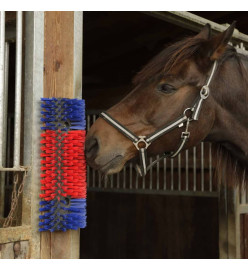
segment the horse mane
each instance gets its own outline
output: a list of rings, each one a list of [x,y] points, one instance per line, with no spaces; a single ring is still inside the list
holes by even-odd
[[[166,48],[154,57],[136,75],[133,80],[134,85],[146,83],[151,80],[155,80],[162,77],[174,66],[183,61],[192,57],[201,49],[203,44],[206,40],[194,37],[189,37],[173,44]],[[216,154],[216,158],[214,166],[215,168],[215,178],[216,176],[220,185],[224,180],[230,188],[239,185],[243,187],[248,180],[247,174],[246,172],[247,168],[241,164],[240,164],[238,160],[232,156],[230,152],[224,148],[221,144],[214,144],[214,150]],[[235,58],[238,64],[239,70],[243,79],[243,82],[246,88],[248,87],[248,75],[241,58],[248,60],[246,56],[242,56],[238,54],[235,48],[229,45],[222,56],[218,61],[219,66],[228,59]],[[248,89],[244,92],[248,93]]]
[[[231,153],[220,144],[213,144],[213,153],[215,153],[216,154],[215,159],[213,162],[214,173],[214,177],[219,186],[223,184],[223,185],[228,187],[229,188],[234,188],[238,186],[244,188],[246,188],[246,186],[248,182],[247,168],[239,162],[236,158],[231,155]]]
[[[170,69],[177,65],[179,63],[197,54],[202,47],[206,40],[201,38],[197,38],[193,36],[194,37],[189,37],[185,38],[178,42],[174,43],[167,47],[158,54],[151,59],[136,75],[133,79],[133,84],[136,85],[149,81],[152,79],[160,78],[170,71]],[[228,46],[221,58],[218,61],[219,65],[227,59],[231,57],[235,57],[238,62],[240,71],[243,76],[242,76],[248,83],[248,77],[245,69],[241,60],[240,54],[237,53],[236,49],[232,46]],[[247,61],[247,56],[244,56],[246,59]]]
[[[162,76],[170,70],[174,66],[180,62],[187,59],[191,57],[200,49],[202,45],[206,40],[199,38],[192,37],[188,37],[171,45],[163,50],[149,61],[147,65],[144,66],[141,71],[137,73],[133,80],[133,84],[137,85],[148,80]]]

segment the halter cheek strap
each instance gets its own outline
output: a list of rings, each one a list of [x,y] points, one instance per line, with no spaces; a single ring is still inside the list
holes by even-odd
[[[198,98],[192,107],[185,109],[182,116],[158,130],[151,134],[147,136],[137,136],[107,113],[103,111],[100,115],[104,120],[114,127],[121,133],[133,142],[134,145],[139,152],[140,160],[140,165],[136,165],[137,170],[141,176],[145,176],[147,172],[151,167],[162,159],[166,157],[173,158],[177,156],[181,152],[184,147],[190,136],[190,132],[188,131],[190,122],[193,121],[198,121],[202,105],[204,100],[208,98],[209,94],[209,86],[212,79],[217,66],[217,61],[215,61],[211,70],[210,75],[205,85],[201,88],[199,97]],[[185,130],[181,134],[181,139],[179,145],[175,151],[169,153],[165,153],[157,160],[153,162],[147,167],[147,149],[151,144],[154,141],[165,134],[177,128],[182,128],[185,124]]]

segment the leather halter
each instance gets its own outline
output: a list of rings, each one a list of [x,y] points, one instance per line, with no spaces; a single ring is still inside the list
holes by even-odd
[[[138,136],[133,133],[112,117],[106,112],[101,112],[100,116],[125,136],[132,141],[134,145],[139,152],[140,160],[141,165],[136,165],[137,170],[141,176],[145,176],[148,170],[155,164],[164,158],[173,158],[177,156],[181,151],[190,137],[190,133],[188,130],[190,121],[198,121],[203,101],[208,98],[209,94],[209,86],[214,74],[217,65],[217,61],[215,61],[212,67],[210,75],[205,85],[201,88],[199,96],[193,106],[185,109],[183,113],[179,118],[168,124],[151,134],[147,136]],[[179,128],[183,127],[185,123],[185,130],[181,134],[181,140],[179,145],[174,152],[165,153],[157,160],[153,162],[147,167],[147,149],[151,144],[154,141],[163,135],[178,127]]]

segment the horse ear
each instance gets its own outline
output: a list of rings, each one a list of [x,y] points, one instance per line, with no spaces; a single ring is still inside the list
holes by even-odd
[[[228,43],[230,41],[235,28],[236,22],[235,20],[225,31],[217,35],[210,39],[207,43],[207,47],[208,55],[212,61],[219,59],[223,53],[224,53]]]
[[[196,38],[198,38],[208,40],[211,36],[211,28],[210,24],[206,24],[202,29],[195,37]]]

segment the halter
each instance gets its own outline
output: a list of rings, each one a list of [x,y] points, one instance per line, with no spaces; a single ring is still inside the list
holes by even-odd
[[[177,156],[182,150],[188,140],[190,136],[190,132],[188,131],[190,122],[198,120],[202,105],[203,101],[208,98],[209,94],[209,86],[214,74],[217,65],[217,61],[215,61],[212,67],[210,75],[205,85],[201,88],[199,96],[193,106],[185,109],[183,113],[179,118],[168,124],[151,134],[147,136],[138,136],[133,133],[112,117],[106,112],[101,112],[100,116],[125,136],[132,141],[134,145],[139,152],[140,160],[140,165],[136,165],[137,170],[141,176],[145,176],[148,170],[155,164],[164,158],[173,158]],[[151,144],[154,141],[160,137],[176,128],[180,128],[184,126],[185,123],[185,130],[181,134],[181,140],[175,152],[166,152],[157,160],[153,162],[147,167],[147,149]]]

